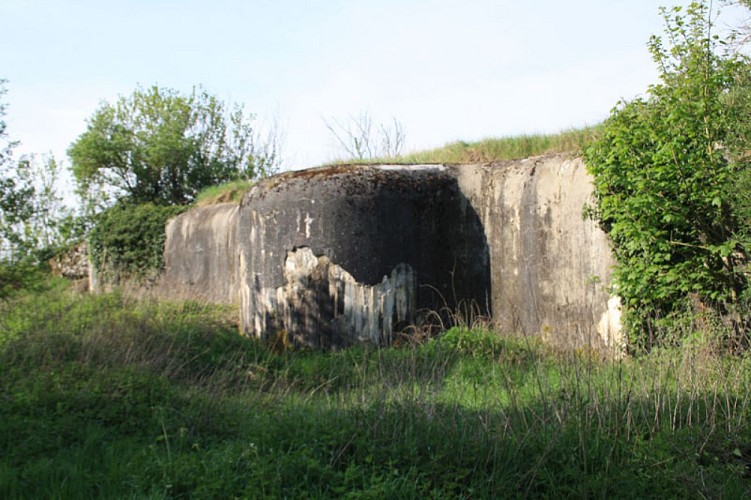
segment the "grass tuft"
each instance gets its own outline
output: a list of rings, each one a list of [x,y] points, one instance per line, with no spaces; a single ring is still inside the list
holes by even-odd
[[[252,187],[254,181],[241,180],[237,180],[218,185],[205,188],[196,196],[195,205],[199,207],[228,202],[236,203],[240,203],[244,194]]]

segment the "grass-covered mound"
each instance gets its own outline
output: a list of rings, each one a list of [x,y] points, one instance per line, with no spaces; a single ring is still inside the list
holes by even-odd
[[[0,306],[0,498],[151,497],[155,498],[312,497],[361,496],[370,498],[555,496],[640,497],[741,497],[750,493],[749,464],[751,457],[751,359],[717,357],[703,341],[636,359],[607,363],[589,351],[566,354],[551,352],[537,343],[488,332],[456,329],[424,343],[389,349],[356,348],[333,353],[289,351],[276,355],[255,341],[238,336],[230,310],[193,303],[137,302],[119,295],[77,296],[60,287]]]

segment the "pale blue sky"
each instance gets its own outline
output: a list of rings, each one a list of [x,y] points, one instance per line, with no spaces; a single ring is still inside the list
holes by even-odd
[[[322,119],[368,111],[376,120],[400,119],[407,131],[407,149],[416,150],[439,146],[454,140],[477,140],[485,137],[549,131],[595,123],[605,118],[618,99],[642,94],[656,76],[646,45],[649,36],[662,30],[657,6],[688,2],[645,0],[465,0],[461,1],[417,0],[236,1],[154,0],[109,2],[101,0],[1,0],[0,5],[0,78],[8,79],[8,133],[22,143],[19,153],[52,153],[59,158],[82,131],[100,101],[114,102],[119,95],[128,95],[138,86],[160,85],[187,92],[198,83],[225,101],[241,103],[264,119],[276,114],[286,135],[284,153],[288,168],[303,168],[336,158],[337,151]],[[731,23],[739,14],[727,10],[725,20]]]

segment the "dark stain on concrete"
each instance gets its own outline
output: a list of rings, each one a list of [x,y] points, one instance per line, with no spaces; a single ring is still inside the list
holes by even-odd
[[[282,180],[272,179],[256,186],[245,196],[240,213],[239,233],[251,235],[250,241],[240,241],[241,251],[253,276],[251,294],[282,287],[285,283],[283,268],[287,252],[303,245],[310,248],[316,256],[325,256],[333,263],[350,273],[356,282],[368,286],[376,286],[399,265],[410,265],[417,277],[416,304],[418,310],[446,311],[454,308],[459,300],[487,304],[490,290],[489,252],[481,220],[459,189],[456,178],[442,168],[416,169],[402,167],[391,169],[366,166],[337,166],[284,175]],[[315,328],[327,330],[335,315],[333,310],[319,311],[320,320],[316,322]],[[252,303],[250,317],[260,312]]]

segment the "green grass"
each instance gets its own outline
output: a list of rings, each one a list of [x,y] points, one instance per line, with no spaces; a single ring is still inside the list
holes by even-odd
[[[208,187],[199,192],[194,203],[198,207],[228,202],[239,203],[242,199],[243,195],[252,187],[254,181],[240,180],[225,183],[220,185]]]
[[[579,129],[566,130],[556,134],[540,134],[524,135],[501,138],[491,138],[471,143],[460,141],[454,142],[437,149],[414,153],[403,156],[398,160],[407,163],[483,163],[497,161],[521,159],[545,154],[558,153],[576,153],[597,137],[601,130],[601,125]]]
[[[532,134],[498,138],[490,138],[475,142],[456,141],[435,149],[410,153],[397,157],[341,161],[336,164],[373,164],[384,163],[407,164],[454,164],[487,163],[497,161],[514,160],[547,154],[560,153],[569,153],[578,154],[581,150],[598,137],[602,129],[602,124],[575,129],[569,129],[553,134]]]
[[[275,355],[258,342],[238,336],[232,310],[194,303],[137,302],[120,295],[76,296],[59,286],[0,305],[0,498],[104,498],[363,497],[367,498],[466,497],[742,497],[750,494],[751,432],[751,358],[717,356],[701,341],[623,361],[603,361],[587,349],[579,353],[554,352],[534,340],[457,328],[424,343],[380,350],[361,347],[330,353],[297,350]]]

